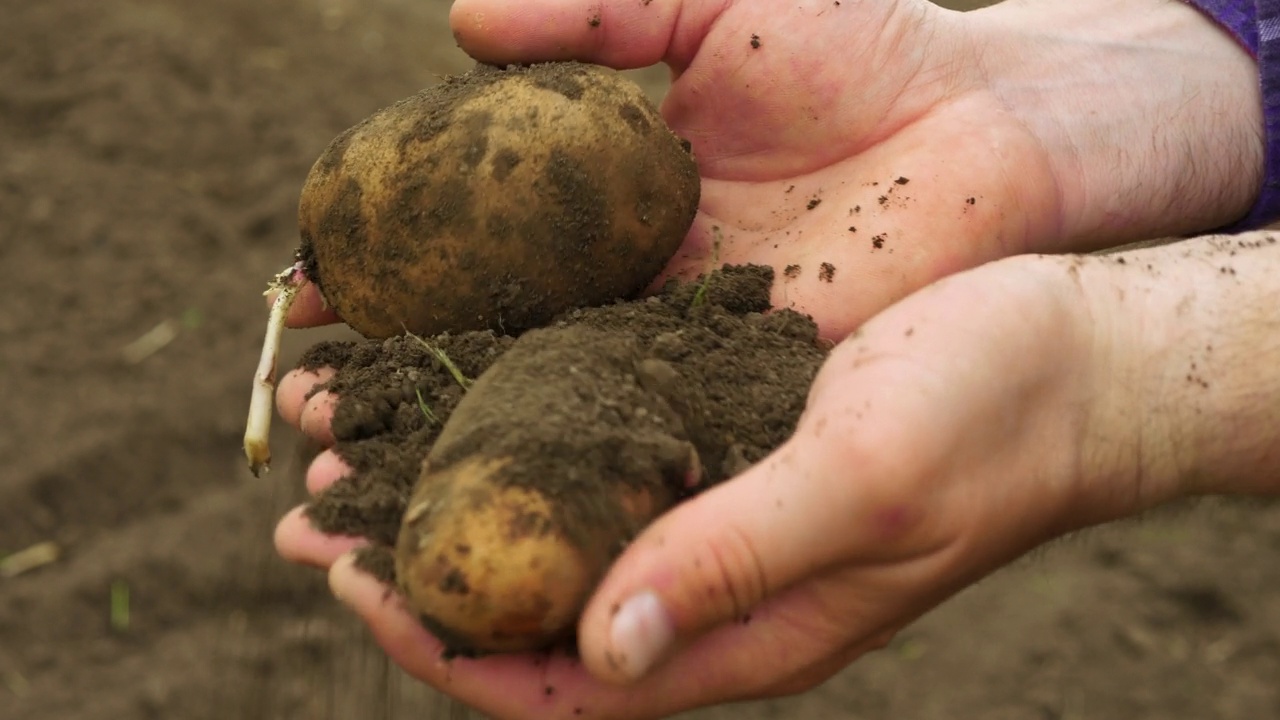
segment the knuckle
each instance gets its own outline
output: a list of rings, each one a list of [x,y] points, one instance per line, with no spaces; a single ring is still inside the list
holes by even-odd
[[[693,557],[694,572],[699,578],[698,589],[704,596],[695,600],[714,615],[714,619],[742,618],[765,597],[769,587],[761,555],[750,535],[734,523],[729,522],[722,532],[709,539]]]
[[[858,548],[860,552],[892,554],[919,539],[938,493],[930,486],[938,476],[937,459],[930,450],[913,441],[915,434],[907,431],[902,424],[874,417],[871,410],[862,409],[862,416],[831,417],[825,436],[815,438],[811,445],[803,449],[823,490],[823,507],[829,523],[843,522],[841,540],[843,549]]]

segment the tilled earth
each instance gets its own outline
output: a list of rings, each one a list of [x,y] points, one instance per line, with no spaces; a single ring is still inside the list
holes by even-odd
[[[440,0],[307,0],[187,2],[176,0],[3,0],[0,63],[0,387],[5,414],[0,419],[0,558],[40,545],[59,549],[53,562],[16,574],[12,560],[0,565],[0,713],[5,720],[238,719],[450,717],[446,703],[392,669],[329,595],[320,576],[280,562],[269,547],[275,517],[298,500],[305,447],[286,431],[278,432],[276,472],[258,481],[244,469],[238,444],[265,313],[258,293],[294,247],[297,195],[307,168],[331,138],[370,112],[471,64],[452,43]],[[983,718],[1246,719],[1280,716],[1280,505],[1207,502],[1068,539],[985,581],[909,628],[891,645],[802,697],[697,713],[700,718]],[[287,363],[317,340],[348,337],[338,330],[290,333]],[[662,72],[639,73],[660,94]]]

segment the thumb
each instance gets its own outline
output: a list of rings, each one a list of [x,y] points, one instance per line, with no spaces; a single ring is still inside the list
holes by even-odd
[[[847,433],[844,408],[820,398],[810,407],[792,439],[769,457],[741,475],[677,506],[652,523],[616,562],[588,605],[579,628],[579,649],[588,671],[603,681],[633,683],[684,643],[723,623],[744,619],[761,601],[837,564],[862,561],[885,562],[933,551],[936,539],[925,520],[927,496],[912,479],[925,476],[930,454],[906,451],[914,434],[900,430],[914,424],[880,423],[881,431],[860,427],[858,433]],[[900,417],[913,419],[919,415],[906,411],[911,402],[897,398]],[[865,397],[875,396],[877,383]]]
[[[693,0],[638,0],[610,3],[603,0],[527,0],[517,3],[506,0],[457,0],[451,8],[450,21],[455,38],[462,49],[477,60],[498,64],[569,60],[597,63],[620,69],[646,67],[667,59],[675,68],[685,65],[724,3]],[[688,36],[682,50],[679,42],[682,36]]]
[[[1060,263],[1015,258],[943,280],[879,314],[833,350],[812,384],[808,405],[791,439],[761,463],[658,517],[616,561],[587,607],[579,627],[579,648],[586,668],[602,681],[630,683],[710,629],[746,615],[762,601],[844,569],[902,567],[899,587],[875,599],[885,613],[904,602],[1004,558],[1058,526],[1074,504],[1079,397],[1088,397],[1089,385],[1073,374],[1095,346],[1088,332],[1080,333],[1080,281]],[[848,611],[831,596],[810,598],[811,610],[839,618]],[[915,560],[937,557],[928,577],[914,575]],[[823,633],[808,615],[786,621],[812,633]],[[760,622],[758,633],[773,632]]]

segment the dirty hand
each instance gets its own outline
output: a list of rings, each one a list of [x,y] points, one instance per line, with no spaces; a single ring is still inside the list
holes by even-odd
[[[774,303],[813,314],[827,337],[839,339],[881,308],[938,278],[1010,254],[1094,248],[1131,240],[1217,228],[1244,214],[1260,184],[1261,152],[1257,67],[1232,39],[1192,8],[1165,0],[1055,0],[1005,4],[967,14],[945,11],[923,0],[708,1],[458,0],[450,17],[462,49],[481,60],[499,63],[576,59],[625,69],[667,63],[674,79],[661,108],[672,129],[691,142],[703,178],[700,214],[667,273],[690,277],[719,262],[796,266],[799,275],[775,286]],[[294,314],[298,323],[330,322],[312,288],[305,292]]]
[[[942,280],[881,313],[836,348],[816,380],[808,407],[793,439],[746,473],[678,506],[645,530],[609,572],[580,624],[581,662],[559,655],[443,660],[440,646],[378,583],[338,557],[351,543],[318,535],[295,516],[282,523],[277,541],[287,558],[329,566],[334,592],[363,618],[389,656],[409,673],[499,719],[654,718],[708,704],[798,692],[815,686],[960,589],[1047,540],[1074,529],[1140,512],[1175,497],[1209,492],[1280,493],[1280,455],[1274,452],[1274,429],[1280,426],[1280,374],[1256,369],[1280,367],[1280,243],[1265,234],[1206,238],[1113,256],[1014,257]],[[306,385],[298,375],[280,390],[285,415],[296,419]],[[316,490],[336,479],[333,460],[314,466],[307,482]]]
[[[1217,226],[1244,214],[1259,185],[1261,162],[1256,69],[1245,53],[1193,9],[1159,0],[1018,3],[960,16],[917,1],[680,3],[459,0],[452,13],[455,32],[466,51],[491,62],[576,58],[626,68],[666,61],[675,73],[663,113],[698,155],[705,190],[700,215],[670,273],[705,270],[719,228],[721,262],[801,266],[801,278],[776,284],[775,301],[811,314],[835,340],[903,297],[835,351],[819,377],[796,438],[760,465],[661,518],[619,560],[592,601],[580,627],[583,662],[522,656],[443,662],[439,645],[343,555],[354,542],[317,534],[295,511],[281,523],[276,541],[286,558],[328,567],[335,592],[363,616],[393,659],[415,675],[499,718],[652,718],[695,706],[810,688],[972,580],[1058,533],[1132,512],[1177,494],[1182,463],[1144,467],[1164,449],[1143,413],[1166,401],[1172,369],[1141,382],[1175,337],[1156,337],[1149,348],[1118,340],[1147,332],[1142,313],[1174,311],[1156,302],[1189,285],[1142,275],[1131,265],[1025,258],[1001,261],[910,295],[935,280],[1013,253],[1078,249]],[[325,443],[333,398],[303,397],[320,375],[292,373],[281,382],[279,404],[285,418]],[[308,487],[319,491],[345,472],[334,453],[323,453],[308,471]],[[329,322],[313,293],[295,307],[294,324]],[[1137,277],[1152,294],[1145,302],[1114,300]],[[1207,417],[1215,399],[1239,399],[1229,383],[1201,396]],[[1210,266],[1159,256],[1190,275]],[[830,283],[819,277],[822,262],[836,267]]]

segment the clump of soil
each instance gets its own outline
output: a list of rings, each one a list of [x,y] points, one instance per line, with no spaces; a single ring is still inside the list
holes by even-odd
[[[769,312],[773,269],[757,266],[728,266],[691,284],[670,283],[656,296],[574,311],[559,317],[552,325],[609,331],[643,347],[646,356],[663,361],[679,372],[682,388],[697,388],[697,399],[685,405],[685,421],[704,467],[707,482],[690,492],[695,493],[733,476],[757,462],[790,437],[802,412],[811,382],[826,354],[812,319],[786,308]],[[372,543],[359,560],[364,569],[390,585],[395,579],[391,554],[405,509],[423,461],[465,391],[469,380],[478,377],[515,342],[515,338],[487,330],[429,337],[399,336],[390,339],[323,343],[312,348],[298,361],[301,367],[335,366],[337,373],[325,386],[339,397],[334,417],[335,451],[354,471],[314,499],[306,510],[310,519],[322,532],[365,537]],[[548,374],[571,372],[567,367],[546,368]],[[540,418],[530,417],[527,424],[537,426]]]

